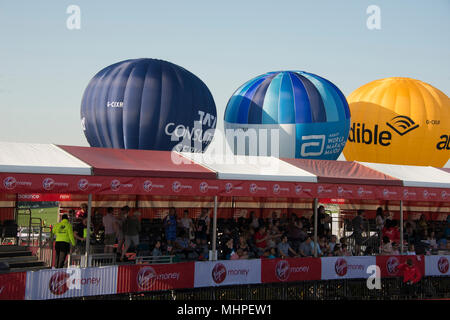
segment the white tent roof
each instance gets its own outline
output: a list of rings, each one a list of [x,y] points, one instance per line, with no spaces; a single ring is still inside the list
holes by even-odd
[[[401,165],[359,162],[363,165],[386,174],[403,181],[403,186],[416,187],[425,187],[446,188],[450,188],[450,174],[433,167]]]
[[[317,178],[315,175],[296,167],[277,158],[272,157],[254,156],[217,155],[211,156],[211,155],[195,153],[180,153],[185,157],[209,169],[217,172],[219,179],[232,180],[252,180],[275,181],[306,182],[317,182]]]
[[[78,159],[56,146],[52,144],[18,143],[0,142],[0,172],[17,173],[44,174],[60,174],[83,175],[91,175],[91,166]]]

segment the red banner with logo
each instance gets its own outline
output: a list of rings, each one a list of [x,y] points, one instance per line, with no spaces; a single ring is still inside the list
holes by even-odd
[[[120,266],[119,265],[117,287],[117,293],[139,292],[146,291],[155,291],[176,289],[189,288],[193,288],[194,284],[194,274],[195,262],[187,262],[185,263],[168,264],[142,265]]]
[[[440,202],[448,202],[450,198],[450,189],[436,188],[421,188],[390,186],[358,185],[349,185],[310,183],[259,181],[217,180],[163,178],[128,177],[90,176],[56,175],[20,174],[10,173],[0,173],[0,193],[36,194],[43,193],[81,194],[118,195],[122,194],[129,195],[164,195],[197,196],[214,196],[267,197],[308,198],[371,200],[394,200]]]
[[[400,277],[404,275],[399,271],[398,267],[399,265],[407,262],[407,259],[412,259],[414,265],[418,267],[420,272],[424,277],[425,273],[425,261],[424,256],[418,255],[419,256],[413,255],[401,255],[385,256],[381,255],[376,257],[376,263],[380,270],[382,278],[387,277]]]
[[[261,259],[261,273],[262,283],[283,282],[308,281],[317,280],[321,280],[321,258],[289,258],[287,259]]]
[[[27,272],[13,272],[15,273],[0,274],[0,300],[24,300],[25,298],[26,286],[26,282]]]

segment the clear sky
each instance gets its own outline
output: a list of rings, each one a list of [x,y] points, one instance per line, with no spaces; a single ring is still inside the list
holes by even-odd
[[[210,89],[217,105],[219,118],[218,129],[223,128],[223,113],[229,98],[238,87],[249,79],[269,71],[282,70],[303,70],[323,76],[333,82],[347,95],[362,85],[373,80],[393,76],[411,77],[427,82],[450,95],[450,0],[421,1],[403,0],[292,0],[236,0],[218,1],[212,0],[108,1],[104,0],[38,1],[0,0],[0,141],[50,143],[87,146],[80,122],[80,105],[83,92],[92,76],[106,66],[125,59],[146,57],[166,60],[182,66],[197,75]],[[371,4],[380,7],[381,30],[369,30],[365,24],[369,16],[365,11]],[[68,30],[66,22],[70,15],[66,11],[71,4],[81,8],[80,30]]]

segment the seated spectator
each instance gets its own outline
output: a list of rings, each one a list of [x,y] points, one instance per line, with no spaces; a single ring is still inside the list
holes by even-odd
[[[388,236],[384,236],[382,242],[381,254],[386,255],[391,255],[393,254],[393,250],[391,242]]]
[[[329,246],[329,251],[331,254],[334,250],[334,247],[337,243],[337,236],[335,235],[331,235],[331,239],[328,244]]]
[[[261,256],[268,247],[267,241],[269,238],[269,237],[266,231],[266,227],[265,226],[261,226],[254,236],[255,245],[258,250],[258,255]]]
[[[188,235],[184,229],[180,229],[179,236],[173,244],[175,253],[179,254],[184,255],[186,260],[187,260],[191,257],[191,253],[193,253],[194,249],[190,246],[190,242],[188,236]]]
[[[232,238],[228,238],[225,243],[225,245],[222,250],[222,258],[225,260],[235,259],[239,259],[239,257],[236,252],[234,246],[234,242]]]
[[[343,253],[341,249],[341,245],[340,244],[336,244],[333,249],[333,256],[343,256]]]
[[[239,248],[237,250],[237,254],[239,257],[239,259],[249,259],[249,256],[247,251],[246,253],[243,249]]]
[[[157,257],[162,256],[161,245],[161,241],[157,240],[151,254],[153,257]]]
[[[276,248],[272,247],[271,249],[270,247],[269,254],[268,258],[270,259],[273,259],[277,257],[277,252]]]
[[[438,248],[437,241],[435,236],[435,232],[434,231],[430,231],[426,237],[426,239],[421,241],[429,245],[430,249],[434,250]]]
[[[244,235],[241,235],[239,238],[239,242],[237,243],[236,248],[240,257],[245,256],[249,257],[249,253],[250,249],[248,244]]]
[[[415,249],[414,247],[414,243],[413,245],[412,243],[408,245],[408,249],[406,254],[409,255],[416,255]]]
[[[292,254],[292,256],[297,257],[298,255],[295,250],[293,250],[288,242],[288,238],[287,235],[283,235],[281,239],[281,241],[277,246],[280,258],[284,258],[283,259],[290,257],[290,254]]]
[[[342,250],[342,255],[345,256],[352,256],[352,252],[349,250],[348,249],[346,244],[343,244],[342,247],[341,252]]]
[[[313,250],[312,241],[310,236],[307,236],[306,240],[300,244],[299,249],[299,254],[303,257],[309,257],[313,256]]]
[[[395,242],[393,242],[392,245],[392,254],[395,255],[400,255],[399,245]]]
[[[267,243],[268,241],[268,247],[271,248],[276,247],[277,243],[277,241],[282,235],[281,233],[275,225],[269,225],[268,234],[269,237]]]
[[[329,246],[325,236],[319,238],[319,246],[321,253],[321,255],[326,256],[328,256],[328,254],[330,251],[330,246]]]

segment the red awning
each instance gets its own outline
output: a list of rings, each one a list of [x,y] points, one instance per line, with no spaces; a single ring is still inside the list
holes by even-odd
[[[355,184],[368,185],[400,186],[402,186],[402,181],[385,174],[362,165],[356,162],[321,160],[295,159],[288,159],[284,158],[282,160],[316,175],[319,183]]]
[[[70,146],[58,146],[67,152],[91,166],[93,170],[93,175],[100,176],[149,177],[182,178],[215,179],[217,173],[199,165],[184,157],[173,152],[141,150],[102,148]]]

